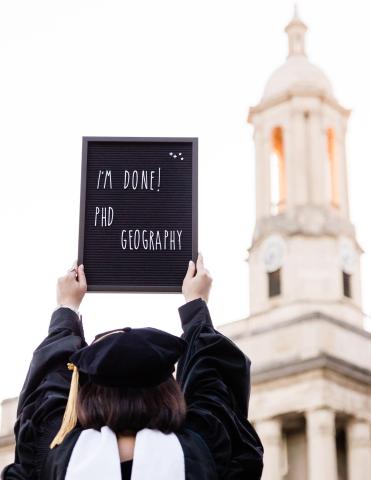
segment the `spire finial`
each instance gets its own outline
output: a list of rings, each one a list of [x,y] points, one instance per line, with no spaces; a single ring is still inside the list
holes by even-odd
[[[284,31],[288,34],[289,48],[289,52],[288,56],[299,55],[306,55],[305,50],[305,34],[307,30],[307,26],[301,21],[298,15],[298,6],[295,1],[294,8],[294,13],[292,19],[286,27]]]
[[[298,10],[298,5],[296,1],[294,4],[294,10],[293,19],[299,19]]]

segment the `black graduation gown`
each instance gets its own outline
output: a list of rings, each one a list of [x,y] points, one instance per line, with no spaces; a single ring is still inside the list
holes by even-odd
[[[189,344],[178,364],[177,378],[184,392],[188,408],[185,426],[177,435],[182,447],[185,459],[186,480],[216,480],[220,479],[237,480],[258,480],[261,476],[263,464],[263,448],[257,434],[247,418],[250,389],[250,361],[230,340],[214,329],[206,302],[199,298],[178,308],[184,332],[182,336]],[[63,480],[73,448],[81,432],[78,426],[69,434],[61,445],[50,450],[49,445],[60,427],[70,387],[71,373],[65,366],[73,352],[86,345],[81,322],[76,313],[66,308],[60,308],[53,313],[48,336],[35,351],[20,397],[15,427],[16,443],[15,462],[7,466],[2,473],[2,480],[40,479],[47,480]]]

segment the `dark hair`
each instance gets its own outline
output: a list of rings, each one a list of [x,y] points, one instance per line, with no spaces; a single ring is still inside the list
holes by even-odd
[[[79,390],[77,402],[77,413],[79,422],[83,428],[93,428],[98,430],[105,425],[111,428],[116,434],[135,433],[144,428],[156,429],[166,433],[171,433],[180,429],[184,423],[186,411],[184,396],[175,378],[171,377],[157,386],[144,388],[114,387],[108,387],[86,382]]]

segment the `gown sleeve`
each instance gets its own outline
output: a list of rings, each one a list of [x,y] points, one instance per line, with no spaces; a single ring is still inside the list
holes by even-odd
[[[15,452],[15,461],[3,470],[1,476],[2,480],[35,480],[39,478],[39,474],[49,449],[50,444],[60,427],[68,397],[71,378],[71,374],[66,365],[71,354],[80,348],[86,345],[81,321],[76,313],[68,308],[58,308],[52,315],[48,335],[40,345],[34,351],[30,366],[19,398],[17,413],[17,418],[14,429],[16,443]]]
[[[199,298],[185,304],[178,309],[182,323],[183,333],[182,337],[188,342],[188,348],[178,363],[177,378],[185,395],[187,406],[186,427],[201,435],[213,456],[218,474],[218,478],[232,480],[247,478],[251,480],[261,479],[263,464],[263,446],[254,428],[247,419],[250,390],[250,361],[232,341],[214,329],[206,302]]]

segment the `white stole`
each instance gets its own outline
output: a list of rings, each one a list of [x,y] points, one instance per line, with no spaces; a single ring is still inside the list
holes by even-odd
[[[175,433],[165,434],[157,430],[143,429],[137,433],[135,442],[131,480],[185,480],[185,470],[183,449]],[[93,429],[89,429],[82,431],[74,447],[66,472],[66,480],[121,480],[121,470],[119,453],[116,434],[108,427],[104,425],[100,432]]]

